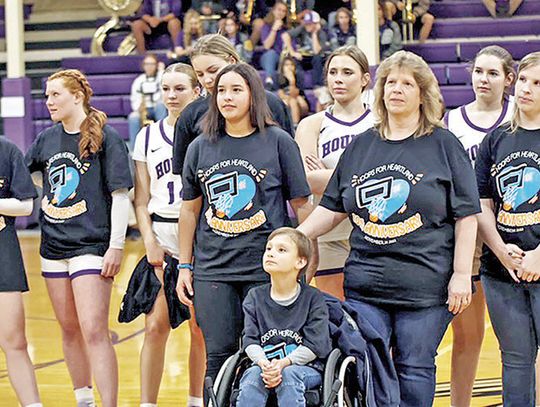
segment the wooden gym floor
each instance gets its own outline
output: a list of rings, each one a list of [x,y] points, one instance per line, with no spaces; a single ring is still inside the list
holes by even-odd
[[[63,358],[60,331],[54,316],[40,272],[38,251],[39,245],[39,235],[26,233],[20,239],[24,255],[31,291],[24,295],[30,356],[35,365],[39,388],[44,406],[59,407],[75,405],[69,376]],[[144,248],[141,241],[127,243],[121,274],[116,279],[114,284],[110,316],[110,327],[119,362],[120,376],[119,407],[138,406],[139,400],[139,351],[142,345],[144,324],[142,316],[130,324],[121,324],[117,322],[119,306],[132,269],[144,252]],[[185,406],[188,389],[188,374],[187,359],[189,340],[189,331],[185,323],[171,334],[167,349],[165,369],[160,392],[159,406]],[[498,347],[490,323],[486,320],[486,333],[473,398],[472,406],[497,406],[501,404],[501,371]],[[442,342],[437,359],[437,395],[434,406],[449,406],[449,380],[451,349],[451,332],[448,332]],[[4,355],[0,351],[0,407],[14,407],[18,405],[13,391],[8,380]]]

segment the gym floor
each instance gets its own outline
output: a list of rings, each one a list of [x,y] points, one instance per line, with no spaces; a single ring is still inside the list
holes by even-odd
[[[63,358],[60,331],[53,312],[40,271],[39,260],[39,234],[25,234],[20,238],[28,275],[31,292],[24,294],[27,334],[30,355],[35,365],[39,389],[44,406],[71,406],[75,404],[69,376]],[[144,330],[144,318],[140,317],[130,324],[121,324],[117,322],[118,309],[132,270],[145,251],[141,241],[127,243],[121,274],[115,279],[112,298],[110,318],[110,327],[119,363],[120,381],[119,407],[138,406],[139,400],[139,351],[142,345]],[[185,323],[171,333],[167,349],[165,368],[158,402],[159,406],[185,406],[188,390],[188,372],[187,359],[189,343],[189,329]],[[486,333],[474,390],[472,406],[497,406],[501,404],[501,370],[498,346],[489,321],[486,319]],[[437,389],[435,406],[450,406],[449,387],[452,331],[448,331],[441,344],[437,361]],[[18,404],[8,379],[4,355],[0,351],[0,407],[16,407]]]

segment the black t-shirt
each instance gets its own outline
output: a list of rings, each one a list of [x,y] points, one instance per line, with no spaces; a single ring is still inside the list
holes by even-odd
[[[251,289],[243,303],[244,317],[243,347],[244,349],[251,345],[258,345],[262,347],[268,360],[285,358],[298,347],[302,345],[310,349],[318,358],[308,364],[317,368],[322,367],[321,359],[326,358],[332,349],[330,336],[328,311],[323,294],[317,289],[308,285],[301,285],[301,290],[298,297],[292,304],[285,306],[276,303],[270,296],[271,284],[267,284]]]
[[[213,142],[203,135],[198,137],[188,148],[182,179],[184,200],[191,200],[203,196],[203,204],[196,232],[194,278],[209,281],[263,281],[268,279],[261,265],[267,238],[274,229],[288,224],[286,201],[310,195],[298,146],[289,135],[277,127],[271,126],[263,133],[257,131],[243,138],[235,138],[225,134]]]
[[[48,259],[64,259],[86,254],[104,255],[109,246],[110,232],[110,213],[112,200],[111,193],[118,189],[131,188],[132,184],[127,147],[114,129],[106,125],[103,130],[103,143],[100,151],[84,159],[79,158],[79,133],[67,134],[60,123],[43,131],[33,143],[26,155],[26,163],[31,172],[40,171],[43,175],[43,197],[40,214],[42,233],[40,255]]]
[[[383,140],[373,127],[353,140],[341,157],[320,204],[333,211],[347,213],[353,225],[353,230],[350,239],[352,249],[345,265],[345,289],[347,297],[382,305],[393,305],[418,308],[444,304],[447,298],[447,285],[453,270],[455,220],[480,212],[477,188],[471,164],[459,140],[449,131],[439,128],[435,129],[432,134],[416,138],[412,137],[399,141]]]
[[[181,174],[188,146],[201,132],[199,125],[202,118],[209,108],[210,96],[198,99],[187,106],[176,121],[174,138],[172,167],[174,174]],[[267,101],[269,108],[276,123],[283,129],[292,136],[294,135],[291,119],[286,105],[273,93],[266,91]]]
[[[0,199],[15,198],[19,200],[24,200],[36,198],[37,194],[29,172],[25,165],[23,155],[15,145],[4,138],[0,136]],[[24,267],[19,244],[16,233],[15,226],[15,218],[0,214],[0,257],[2,260],[2,266],[0,266],[0,292],[4,286],[7,288],[13,283],[12,276],[15,273],[20,274],[24,279]],[[1,271],[5,269],[5,273]]]
[[[540,190],[540,130],[527,130],[519,128],[513,135],[505,124],[486,136],[480,146],[476,160],[476,173],[480,198],[493,200],[495,207],[496,226],[499,233],[505,243],[512,243],[527,251],[535,249],[540,243],[540,202],[538,198]],[[489,248],[484,245],[481,267],[481,272],[508,282],[513,281],[504,267]]]

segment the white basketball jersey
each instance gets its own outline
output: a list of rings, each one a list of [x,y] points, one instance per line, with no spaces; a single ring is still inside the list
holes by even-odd
[[[327,168],[335,168],[344,150],[352,141],[356,137],[370,128],[374,126],[374,114],[368,109],[359,117],[351,122],[345,122],[333,116],[331,112],[332,107],[328,107],[324,113],[324,117],[322,121],[318,139],[318,156]],[[331,231],[319,238],[319,241],[327,241],[346,240],[349,238],[352,228],[348,218],[337,226]]]
[[[486,135],[504,123],[510,121],[514,107],[514,101],[512,96],[504,99],[503,108],[499,117],[493,125],[489,128],[482,128],[474,124],[467,115],[465,105],[448,112],[446,119],[448,129],[460,140],[473,164],[474,165],[480,144]]]
[[[134,161],[146,162],[150,180],[150,200],[148,205],[148,209],[150,214],[154,213],[162,217],[169,218],[178,218],[182,199],[181,198],[182,189],[181,176],[172,173],[173,140],[174,134],[174,127],[168,125],[164,119],[141,129],[137,135],[133,155]]]

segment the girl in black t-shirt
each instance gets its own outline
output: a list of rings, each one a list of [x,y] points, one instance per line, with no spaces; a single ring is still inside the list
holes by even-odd
[[[268,280],[261,267],[261,261],[267,238],[275,228],[288,225],[287,200],[302,219],[308,207],[309,187],[306,180],[298,147],[287,133],[272,124],[263,86],[256,70],[247,64],[236,64],[224,67],[215,79],[215,90],[211,98],[209,111],[202,123],[203,134],[189,146],[182,175],[183,199],[179,220],[180,260],[177,291],[182,302],[190,306],[193,300],[198,321],[205,339],[207,354],[207,375],[214,378],[226,358],[237,351],[243,323],[241,304],[249,289]]]
[[[124,142],[112,128],[106,125],[106,115],[89,105],[92,90],[85,76],[79,70],[64,70],[49,76],[46,86],[47,106],[52,120],[59,123],[43,131],[34,142],[27,153],[26,159],[30,172],[42,172],[43,197],[40,214],[41,232],[41,267],[51,301],[62,330],[63,349],[78,403],[93,403],[92,372],[100,394],[103,406],[117,406],[118,372],[116,357],[109,333],[108,322],[109,308],[113,277],[120,271],[129,209],[128,189],[132,187],[127,148]]]
[[[219,34],[208,34],[199,39],[195,44],[191,52],[191,63],[197,75],[200,84],[206,91],[207,95],[213,95],[216,77],[223,68],[231,64],[242,62],[235,48],[225,37]],[[176,123],[175,128],[172,168],[174,174],[181,174],[188,145],[201,133],[199,125],[200,120],[209,108],[210,97],[203,97],[188,106],[182,113]],[[292,136],[293,132],[289,111],[283,102],[274,94],[266,91],[266,101],[270,109],[273,120]]]
[[[25,322],[22,292],[28,291],[28,287],[20,248],[15,229],[15,216],[28,216],[32,212],[33,200],[37,195],[22,155],[15,145],[0,137],[0,242],[0,257],[2,261],[2,266],[0,272],[0,307],[3,311],[0,327],[0,347],[5,353],[9,378],[22,406],[41,407],[33,366],[27,351],[27,344],[25,334]]]
[[[510,123],[499,127],[484,138],[476,159],[476,173],[482,208],[479,224],[480,235],[485,244],[481,264],[481,277],[491,321],[501,349],[503,372],[503,401],[505,406],[535,406],[535,365],[540,335],[540,236],[540,114],[540,51],[524,56],[519,65],[515,90],[516,107]]]
[[[405,407],[430,406],[433,402],[435,387],[435,355],[451,317],[466,308],[471,299],[471,271],[477,222],[475,215],[479,210],[478,194],[471,165],[462,146],[455,136],[442,128],[442,99],[434,74],[421,58],[409,52],[399,51],[381,63],[377,72],[374,109],[378,120],[373,128],[356,137],[343,153],[318,207],[299,228],[312,239],[329,231],[348,216],[354,226],[350,237],[351,251],[344,268],[346,301],[387,340],[386,346],[392,349],[393,360],[399,381],[399,396],[390,404]]]

